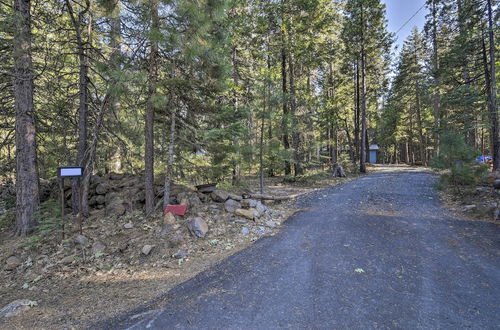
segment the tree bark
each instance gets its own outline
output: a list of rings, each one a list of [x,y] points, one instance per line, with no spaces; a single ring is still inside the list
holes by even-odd
[[[287,69],[286,65],[287,59],[287,55],[285,47],[285,38],[282,34],[283,43],[281,51],[281,70],[282,80],[283,108],[282,131],[282,137],[283,145],[285,150],[290,150],[290,145],[288,133],[288,118],[289,114],[288,107],[287,77]],[[289,161],[285,159],[285,175],[291,174],[291,166]]]
[[[491,125],[493,166],[494,170],[500,169],[500,150],[499,129],[498,118],[497,97],[496,74],[495,45],[493,28],[494,30],[493,20],[491,0],[487,0],[488,14],[488,28],[489,49],[490,71],[490,81],[488,90],[489,98],[489,110],[491,118]]]
[[[435,148],[436,154],[439,154],[440,134],[441,123],[440,96],[439,87],[440,83],[438,69],[439,71],[438,51],[437,32],[437,18],[438,16],[435,1],[433,1],[432,4],[431,13],[433,22],[432,25],[432,34],[433,56],[432,67],[433,65],[433,83],[434,87],[433,100],[434,122],[434,132]]]
[[[145,211],[147,216],[154,211],[155,203],[154,178],[154,134],[153,130],[154,124],[154,117],[155,109],[154,98],[156,93],[158,62],[158,44],[157,40],[151,39],[150,44],[149,64],[148,73],[148,88],[147,103],[145,121],[145,171],[144,175],[145,189]],[[158,0],[151,0],[150,4],[151,24],[151,31],[158,31],[159,27]]]
[[[366,74],[365,51],[364,46],[362,43],[361,58],[361,118],[361,135],[360,158],[360,173],[366,173],[366,159],[367,151],[366,153],[367,143],[366,144],[367,136],[367,129],[366,106]]]
[[[354,91],[355,102],[354,117],[354,140],[355,150],[354,157],[353,161],[355,162],[360,159],[360,85],[359,80],[360,82],[359,75],[359,59],[356,59],[355,67],[356,67]]]
[[[173,174],[172,176],[173,169],[174,153],[176,133],[176,115],[174,107],[171,112],[170,138],[166,171],[165,176],[164,186],[163,209],[169,204],[170,196],[170,191],[172,180]]]
[[[108,93],[104,98],[94,126],[93,135],[93,139],[91,144],[86,152],[88,160],[86,166],[84,170],[84,174],[81,185],[81,212],[83,216],[88,217],[90,213],[88,201],[90,181],[91,176],[94,168],[95,162],[95,156],[103,120],[110,99],[110,95]]]
[[[421,112],[420,99],[420,86],[417,78],[415,87],[416,107],[417,121],[418,129],[420,144],[420,157],[423,165],[425,166],[427,165],[427,161],[425,155],[425,142],[423,132],[423,128]]]
[[[300,136],[298,130],[298,121],[296,115],[296,95],[294,58],[292,54],[289,54],[289,72],[290,94],[290,116],[292,120],[292,142],[294,162],[294,176],[303,175],[303,170],[301,164],[300,149]]]
[[[78,13],[76,17],[70,1],[66,0],[66,6],[75,31],[78,58],[79,60],[79,85],[78,136],[78,140],[76,161],[77,165],[85,168],[87,160],[86,154],[88,135],[88,105],[89,101],[88,86],[89,81],[88,74],[89,67],[88,58],[86,50],[91,41],[91,32],[92,22],[91,17],[88,18],[87,25],[88,41],[84,40],[82,25],[84,24],[86,15],[90,10],[91,5],[90,0],[86,0],[84,9]],[[80,203],[81,199],[80,184],[80,179],[73,180],[72,189],[72,204],[73,214],[80,213]]]
[[[16,114],[15,134],[16,140],[16,217],[14,234],[18,236],[25,235],[37,225],[34,217],[39,207],[39,185],[37,159],[36,136],[33,95],[33,69],[31,51],[31,29],[30,0],[14,0],[14,16],[15,32],[13,42],[13,56],[14,68],[13,84]]]

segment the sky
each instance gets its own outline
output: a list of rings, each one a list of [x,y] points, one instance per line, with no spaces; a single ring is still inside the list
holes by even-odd
[[[390,32],[394,33],[416,12],[425,4],[425,0],[382,0],[382,2],[386,4],[387,17],[388,21],[388,28]],[[417,15],[400,30],[397,35],[396,45],[398,45],[398,52],[399,52],[404,41],[411,31],[415,26],[420,29],[422,29],[425,21],[425,16],[428,10],[424,7],[419,11]]]

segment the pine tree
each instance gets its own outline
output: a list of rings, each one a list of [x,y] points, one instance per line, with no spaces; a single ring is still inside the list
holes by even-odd
[[[33,80],[34,74],[32,66],[31,49],[31,2],[27,0],[14,0],[14,6],[13,17],[15,34],[13,40],[13,83],[16,114],[16,221],[15,235],[26,235],[36,224],[34,217],[39,205],[39,183],[37,161],[35,116],[35,109],[33,101]]]

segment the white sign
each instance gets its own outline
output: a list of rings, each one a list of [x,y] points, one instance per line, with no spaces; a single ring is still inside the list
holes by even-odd
[[[58,170],[58,176],[61,177],[79,177],[83,175],[83,168],[81,167],[59,167]]]

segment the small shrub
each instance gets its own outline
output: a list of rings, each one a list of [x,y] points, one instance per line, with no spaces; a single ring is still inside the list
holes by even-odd
[[[343,153],[339,155],[338,160],[338,164],[343,168],[346,173],[354,174],[358,173],[358,166],[354,163],[352,162],[350,156],[347,154]]]
[[[460,135],[448,133],[442,135],[440,145],[440,154],[432,159],[430,166],[436,169],[445,171],[441,176],[438,187],[443,188],[448,186],[452,186],[457,189],[461,186],[469,186],[478,183],[484,175],[487,170],[487,166],[475,162],[475,158],[479,155],[478,151],[466,144],[464,140]]]
[[[52,232],[61,228],[62,222],[61,214],[60,210],[60,206],[57,201],[53,200],[48,200],[40,205],[40,207],[35,217],[38,225],[34,230],[31,236],[26,241],[27,245],[32,247],[36,246],[42,242],[44,238]]]

